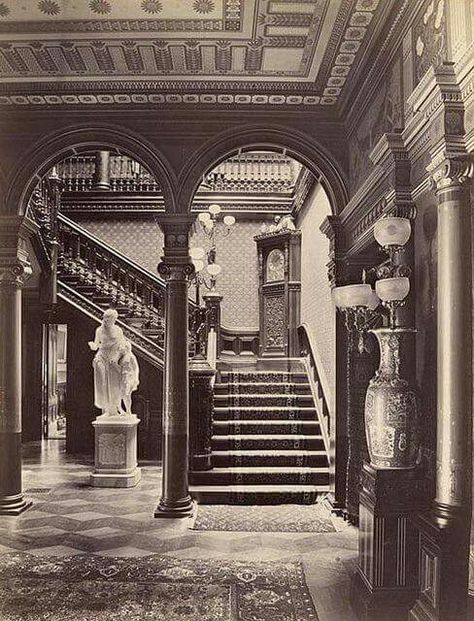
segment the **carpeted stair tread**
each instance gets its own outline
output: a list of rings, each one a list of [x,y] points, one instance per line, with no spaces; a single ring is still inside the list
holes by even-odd
[[[288,450],[280,449],[282,450],[274,449],[262,449],[260,450],[239,450],[217,451],[213,451],[213,455],[218,456],[237,455],[247,455],[245,456],[253,455],[257,456],[264,455],[283,455],[294,456],[296,452],[300,456],[326,455],[326,451],[322,450],[302,450],[298,451]]]
[[[251,486],[247,485],[239,485],[236,484],[232,485],[191,485],[189,488],[191,492],[204,491],[217,492],[215,491],[243,492],[250,491],[260,493],[273,493],[282,491],[282,486],[280,485],[256,484]],[[302,484],[300,485],[287,485],[285,488],[285,492],[303,492],[324,491],[328,491],[329,485],[308,485]]]
[[[270,434],[266,435],[262,434],[227,434],[223,435],[213,435],[212,438],[221,440],[225,439],[230,440],[288,440],[292,441],[299,440],[303,441],[312,439],[321,440],[323,439],[321,435],[285,434]]]
[[[288,472],[295,473],[323,473],[327,472],[327,468],[321,467],[309,467],[301,466],[303,467],[281,466],[270,466],[266,467],[252,466],[231,466],[224,468],[213,468],[213,473],[264,473],[268,472],[275,473],[279,472],[284,473]]]
[[[273,410],[306,410],[304,411],[311,410],[316,411],[315,407],[306,406],[302,405],[218,405],[214,407],[214,410],[263,410],[267,412]],[[287,395],[277,395],[279,396],[287,398]]]

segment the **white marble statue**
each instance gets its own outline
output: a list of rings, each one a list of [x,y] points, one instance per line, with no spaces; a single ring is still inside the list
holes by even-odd
[[[89,346],[93,351],[97,351],[93,361],[94,375],[94,400],[95,406],[101,409],[103,415],[111,416],[131,414],[131,393],[138,387],[139,377],[137,360],[131,351],[131,345],[120,327],[115,325],[118,315],[117,311],[113,309],[108,309],[104,312],[102,323],[96,330],[94,341],[89,341]],[[121,406],[123,400],[125,404],[125,411]]]
[[[139,380],[139,369],[138,362],[132,351],[130,341],[126,339],[125,343],[119,363],[121,368],[121,373],[120,390],[121,398],[125,406],[125,414],[132,415],[131,406],[131,394],[138,388]]]

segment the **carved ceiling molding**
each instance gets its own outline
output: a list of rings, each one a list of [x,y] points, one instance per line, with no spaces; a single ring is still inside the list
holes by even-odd
[[[5,105],[26,105],[108,103],[189,103],[323,105],[331,106],[337,103],[354,63],[358,64],[370,39],[377,14],[382,13],[383,0],[286,0],[282,3],[263,0],[195,0],[186,4],[145,0],[133,2],[122,0],[76,0],[73,6],[66,0],[38,0],[27,4],[27,0],[3,0],[0,4],[0,31],[12,36],[0,43],[0,93],[5,86],[1,102]],[[261,94],[242,94],[246,89],[271,92],[268,96]],[[127,82],[132,82],[135,93],[129,96]],[[88,95],[82,92],[82,83],[88,83]],[[128,12],[129,19],[113,19]],[[147,84],[137,82],[137,76],[143,77]],[[14,82],[19,78],[24,82],[21,87]],[[149,89],[166,93],[146,93]],[[80,19],[86,14],[94,19]],[[168,92],[179,88],[179,93]]]

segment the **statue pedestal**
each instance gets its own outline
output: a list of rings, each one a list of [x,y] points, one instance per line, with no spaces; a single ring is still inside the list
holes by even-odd
[[[127,488],[136,486],[141,478],[141,472],[137,465],[137,427],[140,421],[135,415],[128,416],[116,416],[100,415],[92,424],[95,430],[95,470],[90,476],[90,485],[98,487]]]

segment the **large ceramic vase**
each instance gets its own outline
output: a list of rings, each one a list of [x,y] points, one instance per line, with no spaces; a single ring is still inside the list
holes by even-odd
[[[370,380],[365,403],[365,421],[368,449],[372,467],[380,469],[406,469],[415,467],[418,455],[419,444],[418,429],[418,400],[416,390],[402,375],[402,370],[407,365],[401,364],[401,357],[409,347],[410,342],[414,337],[415,330],[402,328],[379,328],[371,331],[377,338],[380,349],[380,365],[374,377]]]

